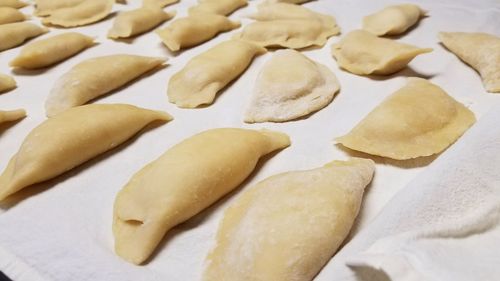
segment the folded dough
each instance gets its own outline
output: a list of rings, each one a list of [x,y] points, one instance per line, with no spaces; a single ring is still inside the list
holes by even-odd
[[[30,185],[51,179],[85,162],[94,157],[119,145],[137,133],[148,124],[156,120],[170,121],[172,117],[164,112],[149,110],[125,104],[94,104],[73,108],[45,121],[30,132],[23,142],[19,150],[11,159],[7,167],[0,176],[0,201],[12,194]]]
[[[179,2],[181,0],[143,0],[143,7],[158,7],[163,8],[165,7]]]
[[[228,15],[232,13],[236,10],[247,5],[248,4],[247,0],[198,0],[198,4],[188,9],[189,14],[198,13],[209,13],[223,15]]]
[[[52,25],[66,27],[73,27],[86,25],[100,21],[110,14],[115,0],[86,0],[75,5],[61,8],[51,11],[49,15],[41,20],[44,25]]]
[[[335,94],[339,89],[339,83],[334,74],[325,66],[311,60],[302,54],[294,50],[279,50],[273,56],[263,67],[257,78],[254,95],[245,116],[245,122],[249,123],[270,121],[277,122],[283,122],[295,119],[321,109],[331,102]]]
[[[0,25],[0,51],[1,51],[16,47],[22,44],[27,40],[31,38],[36,37],[43,34],[48,32],[48,29],[39,26],[31,23],[25,22],[15,22],[17,23],[12,23]]]
[[[26,111],[23,109],[16,109],[18,110],[14,110],[4,111],[0,110],[0,124],[5,122],[9,122],[18,120],[22,118],[26,117]]]
[[[496,93],[500,92],[500,38],[491,34],[483,33],[448,32],[447,32],[439,32],[439,38],[445,47],[456,55],[462,60],[478,71],[482,78],[484,86],[488,92]]]
[[[21,49],[20,54],[12,60],[9,64],[12,67],[16,67],[28,69],[36,69],[50,66],[77,54],[87,48],[95,44],[94,38],[75,32],[67,32],[44,39],[29,43]]]
[[[25,15],[18,10],[14,8],[10,7],[0,7],[0,25],[6,24],[10,23],[21,22],[27,19],[28,16]]]
[[[59,9],[72,7],[77,5],[85,1],[86,0],[35,0],[35,15],[40,16],[47,16]]]
[[[200,105],[212,103],[218,91],[242,74],[249,65],[255,56],[267,52],[264,48],[249,42],[234,40],[230,40],[221,43],[202,53],[191,59],[183,69],[172,76],[169,81],[168,88],[168,95],[169,101],[183,108],[194,108]]]
[[[17,9],[27,6],[28,4],[25,2],[17,0],[0,0],[0,7],[9,7]]]
[[[424,79],[418,78],[408,78],[408,84],[390,96],[371,112],[353,129],[347,135],[337,138],[338,142],[351,149],[375,155],[401,160],[433,155],[444,150],[459,138],[475,121],[474,113],[456,101],[439,87]]]
[[[128,83],[149,71],[159,66],[167,60],[163,58],[121,54],[117,55],[104,56],[86,60],[78,64],[56,81],[47,99],[45,106],[47,116],[50,117],[72,107],[78,106],[118,88]]]
[[[202,43],[216,36],[218,33],[232,30],[241,26],[239,22],[232,21],[228,18],[224,16],[215,14],[194,13],[186,17],[175,20],[168,26],[166,28],[157,30],[156,32],[166,46],[172,51],[177,51],[182,48],[191,47]]]
[[[114,214],[113,231],[115,239],[115,250],[118,255],[130,262],[137,264],[144,262],[151,254],[166,233],[175,226],[189,219],[209,206],[231,191],[244,181],[254,169],[260,157],[276,150],[284,148],[290,145],[289,137],[282,133],[264,130],[259,131],[253,130],[230,128],[221,128],[202,132],[185,140],[171,148],[156,160],[147,165],[133,176],[129,182],[117,195],[114,206]]]
[[[118,39],[119,38],[126,38],[143,33],[174,17],[176,13],[167,13],[163,11],[161,7],[155,7],[150,5],[133,10],[119,13],[115,20],[111,29],[108,33],[108,38]]]
[[[332,45],[332,54],[340,67],[352,73],[360,75],[378,74],[381,75],[389,75],[402,69],[414,58],[420,54],[431,52],[432,48],[420,48],[388,39],[377,37],[371,33],[363,30],[356,30],[350,32],[341,39],[339,43]]]
[[[365,30],[379,36],[386,35],[398,35],[404,33],[409,28],[418,22],[421,17],[425,16],[425,12],[419,6],[412,4],[401,4],[389,6],[376,13],[369,15],[363,18],[363,30]]]
[[[16,82],[11,76],[0,73],[0,93],[7,92],[17,87]]]
[[[333,256],[349,233],[360,208],[365,187],[370,183],[374,172],[374,162],[367,159],[353,158],[347,161],[334,161],[322,167],[310,170],[289,172],[269,177],[243,193],[225,212],[217,234],[217,244],[207,258],[208,263],[203,280],[231,281],[260,280],[286,281],[291,280],[312,280],[326,263]]]

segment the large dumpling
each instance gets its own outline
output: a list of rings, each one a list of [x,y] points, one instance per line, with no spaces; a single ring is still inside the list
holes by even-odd
[[[25,22],[15,22],[17,23],[12,23],[0,25],[0,51],[1,51],[16,47],[24,43],[28,39],[36,37],[48,32],[48,29],[39,26],[31,23]]]
[[[322,108],[331,102],[335,94],[339,89],[339,84],[334,74],[325,66],[309,59],[302,54],[294,50],[279,50],[275,54],[263,67],[257,78],[256,85],[254,91],[254,96],[246,113],[244,121],[249,123],[270,121],[277,122],[282,122],[298,118],[318,110]]]
[[[42,19],[42,23],[46,25],[53,25],[65,27],[73,27],[86,25],[100,21],[110,14],[115,0],[86,0],[73,6],[66,7],[57,9],[51,12],[47,17]]]
[[[26,117],[26,111],[23,109],[19,109],[15,110],[10,110],[6,111],[0,110],[0,124],[5,122],[9,122],[18,120],[22,118]]]
[[[389,6],[378,12],[367,16],[363,18],[363,29],[379,36],[386,35],[398,35],[403,33],[408,29],[417,23],[419,19],[425,15],[425,13],[419,6],[412,4],[401,4]]]
[[[408,84],[390,96],[365,117],[359,124],[346,135],[338,138],[336,140],[347,148],[375,155],[401,160],[433,155],[441,152],[457,140],[475,121],[475,115],[463,105],[456,101],[439,87],[422,78],[409,78]]]
[[[53,12],[59,9],[75,6],[85,1],[86,0],[35,0],[35,14],[38,16],[47,16],[49,15]]]
[[[0,73],[0,93],[6,92],[16,88],[16,81],[11,76],[4,74]]]
[[[146,6],[134,10],[122,12],[116,17],[112,27],[108,33],[108,38],[118,39],[119,38],[128,38],[143,33],[152,29],[165,21],[174,17],[175,13],[167,13],[163,11],[161,7]]]

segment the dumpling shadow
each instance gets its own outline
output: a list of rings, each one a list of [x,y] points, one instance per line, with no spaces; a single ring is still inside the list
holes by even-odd
[[[27,117],[23,117],[23,118],[17,120],[5,122],[0,124],[0,136],[1,138],[2,134],[18,123],[22,121],[22,120],[26,118]]]
[[[409,66],[408,66],[403,69],[393,74],[389,75],[363,75],[366,77],[372,80],[378,81],[382,81],[387,80],[398,77],[417,77],[429,80],[433,78],[436,74],[427,74],[418,72]]]

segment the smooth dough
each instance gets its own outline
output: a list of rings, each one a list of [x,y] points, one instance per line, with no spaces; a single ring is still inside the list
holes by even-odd
[[[276,175],[263,180],[243,193],[225,212],[217,234],[217,245],[208,256],[203,281],[240,281],[269,280],[278,281],[301,280],[312,280],[339,248],[349,232],[360,209],[364,190],[373,178],[374,164],[372,160],[357,158],[353,158],[347,161],[334,161],[322,167],[310,170],[289,172]]]
[[[183,18],[178,19],[173,21],[170,25],[163,29],[157,30],[156,32],[166,46],[172,51],[177,51],[183,48],[191,47],[205,42],[214,37],[219,33],[229,31],[238,28],[241,24],[238,22],[232,21],[228,18],[224,16],[215,14],[209,14],[195,13]]]
[[[75,6],[85,1],[86,0],[35,0],[35,15],[40,16],[47,16],[49,15],[56,10],[63,8],[66,8]]]
[[[294,50],[279,50],[273,56],[263,67],[257,78],[254,95],[245,116],[245,122],[249,123],[273,121],[274,122],[283,122],[295,119],[321,109],[332,101],[335,94],[340,88],[339,83],[335,75],[325,66],[311,60],[304,55]]]
[[[174,17],[176,13],[170,13],[164,12],[161,7],[146,6],[133,10],[119,13],[115,20],[111,29],[108,33],[108,38],[118,39],[119,38],[126,38],[143,33],[152,29],[162,23]]]
[[[172,76],[169,81],[168,88],[168,95],[169,101],[183,108],[194,108],[200,105],[212,103],[217,93],[228,84],[242,74],[249,65],[255,56],[265,53],[265,49],[250,42],[235,40],[229,40],[219,44],[191,59],[183,69]]]
[[[248,3],[247,0],[198,0],[198,4],[188,9],[189,14],[198,13],[209,13],[223,15],[227,16],[232,13],[236,10],[249,4]]]
[[[159,7],[163,8],[165,7],[179,2],[181,0],[143,0],[143,7],[146,7],[150,6],[155,7]]]
[[[439,87],[424,79],[418,78],[408,78],[408,84],[390,96],[365,117],[359,124],[346,135],[338,138],[338,142],[351,149],[375,155],[401,160],[433,155],[442,151],[453,143],[471,126],[475,123],[475,116],[468,108],[456,101]]]
[[[28,4],[25,2],[17,0],[0,0],[0,7],[9,7],[17,9],[27,6]]]
[[[14,8],[10,7],[0,7],[0,25],[6,24],[10,23],[21,22],[27,19],[27,16],[22,13],[18,10]]]
[[[367,16],[363,18],[363,29],[378,36],[389,35],[398,35],[403,33],[418,22],[421,17],[425,16],[425,12],[419,6],[412,4],[401,4],[399,5],[395,5],[389,6],[376,13]]]
[[[0,110],[0,124],[6,122],[10,122],[18,120],[23,118],[26,117],[26,111],[23,109],[16,109],[18,110],[14,110],[4,111]]]
[[[175,226],[187,220],[200,212],[234,189],[245,180],[255,168],[259,158],[273,151],[284,148],[290,145],[289,137],[282,133],[264,130],[259,131],[253,130],[230,128],[222,128],[205,131],[191,137],[172,147],[156,160],[147,165],[133,176],[129,182],[117,195],[114,206],[114,214],[113,231],[115,239],[115,250],[118,255],[130,262],[137,264],[144,262],[151,254],[167,232]]]
[[[56,81],[47,99],[45,106],[47,116],[50,117],[72,107],[78,106],[118,88],[124,85],[164,63],[167,60],[163,58],[121,54],[116,55],[104,56],[86,60],[78,64]]]
[[[4,74],[0,73],[0,93],[3,93],[11,90],[16,88],[16,81],[11,76]]]
[[[22,48],[19,55],[12,60],[9,64],[12,67],[16,67],[28,69],[36,69],[50,66],[77,54],[87,48],[95,44],[94,38],[75,32],[68,32],[44,39],[32,42]]]
[[[42,23],[46,25],[52,25],[66,27],[73,27],[86,25],[97,22],[105,18],[111,13],[115,0],[86,0],[73,6],[66,7],[57,9],[53,11],[46,17],[42,19]]]
[[[500,92],[500,38],[491,34],[483,33],[448,32],[447,32],[439,32],[439,38],[445,47],[456,55],[466,63],[474,68],[481,75],[484,86],[488,92],[496,93]]]
[[[25,22],[15,22],[17,23],[12,23],[0,25],[0,51],[10,49],[18,46],[22,44],[29,39],[43,34],[48,32],[48,29],[39,26],[31,23]]]
[[[31,131],[23,142],[18,152],[12,157],[5,170],[0,176],[0,201],[12,194],[28,186],[51,179],[85,162],[94,157],[119,145],[137,133],[148,124],[156,120],[170,121],[172,117],[164,112],[149,110],[125,104],[94,104],[73,108],[45,121]]]
[[[380,38],[367,31],[361,30],[356,30],[349,33],[342,38],[340,42],[332,46],[332,54],[340,67],[352,73],[360,75],[378,74],[379,75],[389,75],[403,69],[415,57],[420,54],[431,52],[432,48],[419,48],[411,45],[398,42],[390,39]]]

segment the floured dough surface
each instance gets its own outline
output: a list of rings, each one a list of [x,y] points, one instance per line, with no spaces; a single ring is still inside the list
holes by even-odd
[[[208,13],[223,15],[227,16],[232,13],[236,10],[245,6],[248,5],[247,0],[198,0],[198,4],[188,9],[190,14],[199,13],[207,14]]]
[[[1,7],[0,5],[0,25],[6,24],[10,23],[21,22],[27,19],[27,16],[22,13],[18,10],[14,8],[10,7]]]
[[[22,44],[29,39],[36,37],[48,32],[48,29],[39,26],[28,22],[15,22],[17,23],[12,23],[0,25],[0,51],[10,49],[18,46]]]
[[[15,88],[16,88],[16,81],[11,76],[4,74],[0,73],[0,93],[3,93],[11,90]]]
[[[5,122],[9,122],[18,120],[23,118],[26,117],[26,111],[23,109],[19,109],[15,110],[11,110],[7,111],[0,110],[0,124]]]
[[[333,99],[335,94],[340,88],[339,83],[335,75],[325,66],[311,60],[302,54],[294,50],[279,50],[273,56],[263,67],[257,78],[254,95],[245,116],[245,122],[249,123],[270,121],[277,122],[283,122],[295,119],[306,115],[322,108],[329,104]]]
[[[64,27],[73,27],[86,25],[100,21],[110,14],[115,0],[86,0],[75,5],[61,8],[51,11],[49,15],[41,20],[44,25],[52,25]]]
[[[363,29],[379,36],[386,35],[398,35],[403,33],[418,22],[420,18],[424,16],[425,12],[418,6],[413,4],[401,4],[389,6],[373,14],[367,16],[363,18]]]
[[[463,105],[456,101],[439,87],[424,79],[418,78],[409,78],[407,85],[394,93],[385,100],[371,112],[345,136],[337,138],[338,142],[351,149],[375,155],[401,160],[433,155],[441,152],[457,140],[476,120],[474,114]]]
[[[162,23],[174,17],[176,13],[170,13],[164,12],[161,7],[146,6],[134,10],[122,12],[115,19],[112,27],[108,33],[108,38],[118,39],[119,38],[126,38],[143,33],[152,29]]]
[[[338,249],[349,232],[361,206],[364,189],[371,181],[374,171],[374,164],[372,160],[353,158],[348,161],[334,161],[322,167],[310,170],[289,172],[272,176],[260,182],[243,193],[225,212],[217,234],[217,244],[207,259],[207,266],[203,280],[208,281],[228,281],[237,280],[241,281],[268,280],[278,281],[301,280],[312,280]]]

